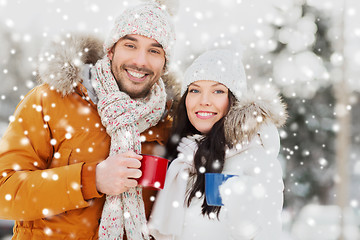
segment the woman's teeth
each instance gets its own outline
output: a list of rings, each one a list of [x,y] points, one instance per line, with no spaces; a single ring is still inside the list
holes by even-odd
[[[204,117],[212,115],[215,115],[213,113],[203,112],[198,112],[197,114]]]

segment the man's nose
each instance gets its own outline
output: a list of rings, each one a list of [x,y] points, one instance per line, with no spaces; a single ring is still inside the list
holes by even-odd
[[[137,50],[134,56],[133,61],[133,62],[136,66],[141,67],[145,67],[147,64],[147,56],[146,51],[142,50],[138,50],[138,52]]]

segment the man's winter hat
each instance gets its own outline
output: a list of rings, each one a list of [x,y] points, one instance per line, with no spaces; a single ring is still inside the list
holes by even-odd
[[[187,90],[188,86],[192,83],[196,81],[203,80],[211,80],[216,81],[226,86],[235,96],[239,101],[244,93],[246,93],[247,89],[246,77],[244,68],[238,53],[225,49],[217,49],[208,51],[199,56],[186,71],[184,75],[184,80],[182,84],[181,95],[183,95]]]
[[[175,34],[173,25],[171,21],[171,18],[165,6],[155,2],[147,2],[125,10],[122,14],[117,17],[115,21],[114,26],[111,31],[104,44],[104,49],[106,53],[110,51],[116,42],[121,38],[129,34],[137,34],[156,40],[160,44],[161,44],[165,52],[165,56],[167,64],[168,65],[173,45],[175,41]]]

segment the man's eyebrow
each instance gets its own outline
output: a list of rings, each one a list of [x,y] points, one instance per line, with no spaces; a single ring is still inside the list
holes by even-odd
[[[161,44],[157,43],[152,43],[151,45],[154,47],[163,48]]]
[[[127,40],[138,42],[138,39],[135,38],[131,36],[127,35],[126,34],[123,38],[122,36],[122,39]],[[157,43],[152,43],[151,46],[161,48],[163,48],[162,45],[156,42]]]
[[[137,39],[128,35],[124,35],[126,36],[122,37],[122,39],[125,39],[133,41],[139,41]]]

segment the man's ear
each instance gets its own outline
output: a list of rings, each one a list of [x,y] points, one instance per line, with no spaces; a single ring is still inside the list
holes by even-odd
[[[108,53],[108,56],[110,60],[113,60],[114,53],[115,49],[115,45],[117,44],[115,44]]]
[[[167,70],[166,66],[167,62],[166,58],[165,61],[162,71],[162,74],[160,75],[162,75],[166,74]]]

